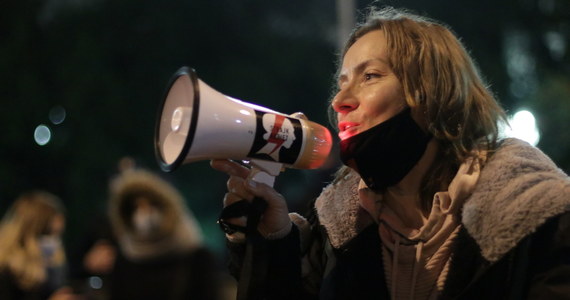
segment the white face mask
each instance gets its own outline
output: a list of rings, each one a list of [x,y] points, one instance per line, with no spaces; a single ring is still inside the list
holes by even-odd
[[[51,235],[43,235],[39,237],[39,246],[41,250],[44,260],[49,261],[52,259],[55,253],[59,247],[61,242],[58,237]]]
[[[154,208],[150,209],[136,209],[133,215],[132,220],[135,231],[139,234],[143,236],[147,236],[156,231],[160,226],[162,219],[162,217],[158,210]]]

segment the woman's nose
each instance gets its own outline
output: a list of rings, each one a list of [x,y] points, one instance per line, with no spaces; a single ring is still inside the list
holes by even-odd
[[[337,93],[333,100],[331,104],[334,110],[338,113],[345,114],[356,109],[358,106],[358,102],[355,96],[351,93],[350,89],[345,89],[347,90],[342,90]]]

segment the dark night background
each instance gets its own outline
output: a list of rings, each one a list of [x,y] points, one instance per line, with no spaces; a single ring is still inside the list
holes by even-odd
[[[328,125],[326,110],[335,64],[338,43],[346,38],[337,36],[337,1],[264,0],[120,0],[3,0],[0,4],[0,121],[2,132],[0,143],[0,214],[4,211],[21,192],[31,189],[44,189],[61,196],[67,208],[68,222],[66,237],[70,249],[94,217],[105,212],[108,180],[117,173],[117,162],[126,155],[134,158],[139,166],[157,172],[181,190],[202,226],[208,244],[223,254],[223,236],[215,224],[225,190],[226,176],[211,169],[206,161],[183,166],[172,173],[161,173],[154,157],[153,133],[158,105],[171,74],[184,65],[195,67],[201,79],[224,94],[286,113],[303,111],[314,121]],[[570,172],[570,48],[570,2],[566,0],[490,0],[468,1],[445,0],[425,1],[379,1],[397,7],[405,7],[449,24],[460,37],[477,61],[485,78],[509,114],[525,107],[535,114],[541,135],[538,145],[566,172]],[[293,209],[300,210],[308,199],[316,196],[328,178],[329,171],[288,170],[277,178],[277,188],[290,201]],[[41,123],[50,128],[52,137],[46,145],[41,146],[34,141],[34,130]],[[354,5],[362,11],[370,2],[358,0]]]

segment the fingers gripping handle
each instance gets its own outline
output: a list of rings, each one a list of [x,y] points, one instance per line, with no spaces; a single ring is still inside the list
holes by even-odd
[[[257,232],[257,227],[261,216],[268,204],[262,198],[256,197],[250,202],[243,200],[236,202],[224,207],[218,219],[218,223],[223,231],[228,234],[232,234],[238,231],[246,233],[250,233]],[[249,175],[247,178],[255,181],[256,182],[267,184],[268,186],[273,187],[275,178],[281,171],[283,167],[282,163],[271,162],[254,159],[248,162],[252,167]],[[247,220],[245,227],[232,224],[225,221],[226,219],[239,217],[246,216]]]

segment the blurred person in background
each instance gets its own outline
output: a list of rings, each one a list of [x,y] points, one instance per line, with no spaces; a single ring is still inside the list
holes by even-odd
[[[112,270],[109,277],[110,281],[109,293],[110,299],[218,299],[221,292],[220,277],[222,269],[214,255],[202,242],[201,231],[197,222],[186,206],[183,197],[173,186],[150,172],[132,168],[125,170],[111,182],[109,203],[110,221],[118,249]],[[106,268],[112,253],[109,249],[110,244],[105,244],[100,248]],[[90,253],[91,260],[95,260],[96,254]]]
[[[72,299],[81,299],[79,295],[73,294],[71,288],[66,286],[66,258],[61,239],[65,225],[64,207],[58,197],[45,191],[31,191],[23,194],[17,199],[7,212],[0,225],[0,300],[18,300],[47,299],[51,300]]]
[[[91,300],[103,300],[108,299],[110,277],[117,255],[117,245],[111,230],[107,214],[102,212],[97,212],[94,217],[89,223],[87,229],[75,243],[75,251],[70,259],[70,279],[74,289],[80,292]]]

